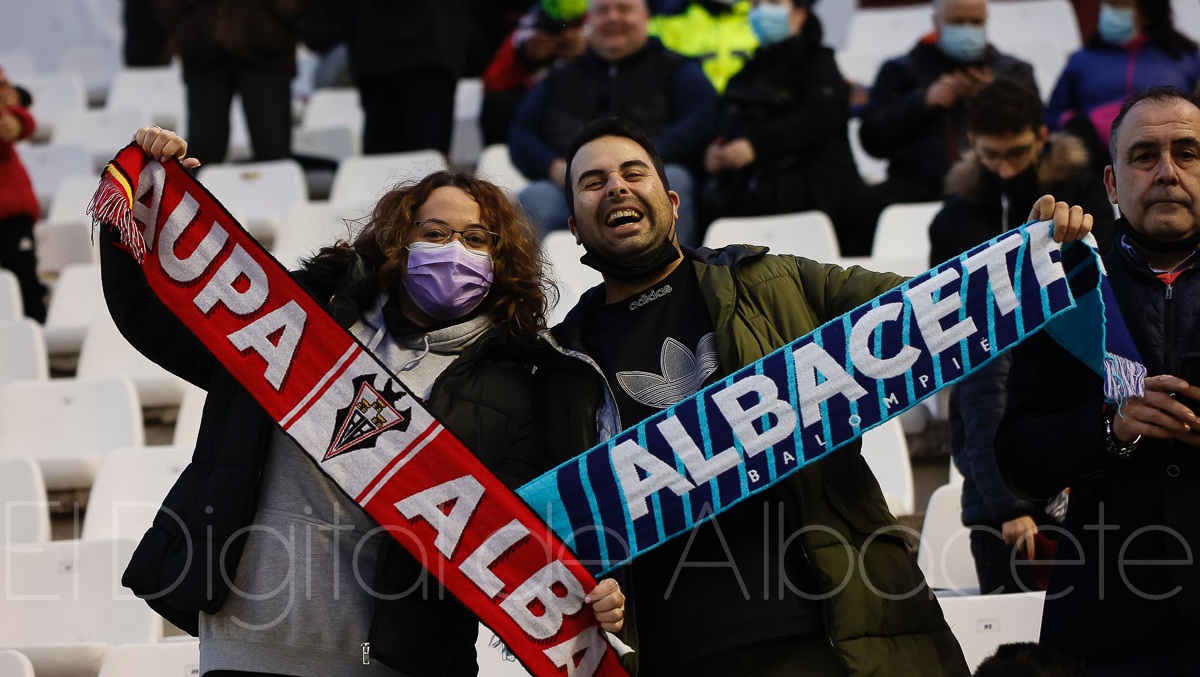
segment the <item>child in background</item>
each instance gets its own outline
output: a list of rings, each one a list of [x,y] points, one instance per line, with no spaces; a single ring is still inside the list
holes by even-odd
[[[46,312],[44,296],[45,289],[37,277],[37,264],[33,227],[39,213],[39,205],[29,177],[16,152],[15,143],[33,136],[35,121],[28,111],[31,100],[27,91],[12,85],[0,68],[0,266],[13,272],[17,277],[21,287],[25,316],[44,323]]]

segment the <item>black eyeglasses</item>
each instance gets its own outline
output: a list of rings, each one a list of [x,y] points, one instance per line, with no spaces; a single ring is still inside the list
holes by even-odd
[[[442,221],[430,219],[413,223],[417,229],[418,238],[422,241],[438,244],[448,243],[457,233],[466,247],[479,250],[488,249],[498,243],[499,235],[496,233],[477,226],[473,226],[460,230],[454,229]]]

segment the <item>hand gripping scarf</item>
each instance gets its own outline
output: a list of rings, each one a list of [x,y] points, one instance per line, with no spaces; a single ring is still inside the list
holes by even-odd
[[[626,674],[583,599],[596,581],[546,525],[433,417],[390,371],[331,318],[177,161],[159,162],[131,143],[107,167],[89,210],[95,221],[118,228],[121,243],[140,264],[151,289],[330,477],[504,641],[510,651],[536,676]]]

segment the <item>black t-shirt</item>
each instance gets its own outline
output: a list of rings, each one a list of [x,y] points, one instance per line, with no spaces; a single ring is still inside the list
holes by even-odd
[[[712,520],[636,559],[631,570],[636,596],[640,658],[639,671],[654,675],[727,648],[778,638],[816,635],[824,628],[820,603],[801,596],[800,590],[810,593],[816,589],[798,540],[788,538],[798,530],[793,512],[781,507],[781,494],[771,488],[752,497]],[[628,427],[684,399],[724,376],[716,351],[715,333],[691,265],[684,262],[663,281],[643,292],[596,310],[584,323],[584,345],[589,355],[599,364],[609,382],[624,427]]]

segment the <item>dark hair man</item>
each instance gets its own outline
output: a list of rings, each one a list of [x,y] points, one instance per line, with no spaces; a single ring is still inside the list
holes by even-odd
[[[681,248],[674,229],[681,198],[666,185],[661,160],[645,136],[616,119],[588,124],[574,140],[567,167],[571,230],[586,252],[584,261],[602,272],[605,283],[589,291],[548,338],[564,360],[541,371],[548,443],[555,455],[566,460],[613,433],[669,406],[904,281],[899,276],[827,265],[799,257],[770,255],[762,247],[732,246],[717,250]],[[704,525],[636,559],[630,567],[637,591],[636,629],[640,671],[657,675],[730,674],[968,674],[965,661],[903,539],[893,537],[895,525],[874,477],[856,448],[848,448],[747,499]],[[1076,237],[1086,231],[1090,218],[1061,204],[1058,236]],[[706,619],[701,623],[681,623],[680,619]]]

